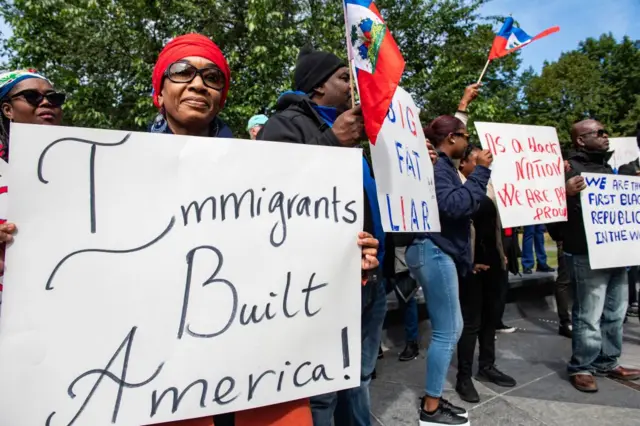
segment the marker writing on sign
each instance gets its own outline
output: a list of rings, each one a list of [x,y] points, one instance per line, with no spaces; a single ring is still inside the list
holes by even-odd
[[[60,268],[70,259],[77,255],[85,253],[95,253],[118,254],[126,254],[141,251],[156,244],[169,234],[175,223],[175,217],[172,217],[166,228],[156,237],[150,241],[138,247],[127,249],[122,249],[118,250],[114,249],[101,249],[93,248],[78,250],[71,253],[62,258],[54,268],[47,280],[45,288],[47,290],[54,290],[53,281]]]
[[[270,301],[263,306],[246,304],[240,302],[236,287],[230,280],[220,277],[224,262],[224,256],[220,250],[212,246],[201,246],[190,250],[187,256],[187,274],[177,338],[182,339],[185,333],[192,337],[208,339],[219,336],[228,331],[236,320],[240,326],[246,326],[252,324],[259,324],[264,321],[269,321],[281,315],[288,319],[295,318],[300,311],[292,312],[290,304],[291,272],[288,272],[284,289],[281,296],[275,292],[270,292],[269,297],[275,301],[281,298],[281,314],[277,311]],[[206,288],[215,291],[216,286],[221,286],[227,290],[229,299],[225,306],[229,306],[229,314],[219,312],[219,315],[228,315],[225,325],[219,329],[206,332],[198,332],[187,322],[190,298],[193,298],[192,273],[197,253],[202,251],[211,255],[215,258],[199,256],[201,262],[212,267],[213,271],[209,277],[202,283],[198,283],[197,289],[201,291]],[[315,272],[310,275],[307,286],[300,291],[305,297],[303,310],[306,317],[311,318],[317,315],[322,310],[313,306],[312,297],[318,291],[328,286],[328,283],[315,284],[316,274]]]
[[[150,393],[148,418],[152,419],[161,412],[163,406],[165,412],[176,413],[183,405],[188,405],[190,409],[197,407],[204,409],[209,407],[209,402],[219,406],[225,406],[239,399],[249,402],[255,399],[258,393],[271,395],[286,390],[303,388],[317,383],[335,381],[334,377],[323,363],[314,363],[310,361],[299,361],[295,364],[290,361],[285,361],[283,367],[261,370],[239,378],[227,375],[211,378],[197,378],[182,386],[173,385],[163,389],[155,389],[152,384],[163,372],[167,364],[163,361],[156,364],[147,358],[135,359],[133,347],[139,330],[135,325],[127,334],[105,365],[85,371],[72,380],[67,389],[67,394],[72,401],[79,396],[75,387],[89,388],[82,383],[93,377],[94,381],[79,407],[69,421],[60,421],[60,425],[73,426],[76,422],[80,423],[85,410],[97,392],[105,393],[111,386],[103,384],[109,381],[116,385],[114,401],[109,414],[111,423],[117,423],[120,409],[125,403],[127,394],[145,389]],[[342,346],[342,364],[345,371],[344,378],[349,381],[350,357],[348,343],[348,327],[343,327],[339,336]],[[141,366],[157,365],[144,381],[132,382],[128,379],[129,370],[134,369],[139,373]],[[56,411],[51,411],[45,422],[45,426],[53,426],[58,418]],[[212,365],[210,371],[220,371],[219,366]],[[96,414],[92,412],[92,417],[95,422],[102,423],[95,418]],[[163,404],[168,398],[171,405]]]
[[[260,191],[253,189],[247,189],[239,195],[235,193],[212,195],[201,201],[192,201],[186,205],[181,206],[183,225],[187,226],[195,220],[196,224],[204,221],[204,213],[209,212],[210,220],[214,221],[218,220],[237,219],[242,216],[253,218],[260,217],[263,213],[263,195],[267,195],[268,203],[265,208],[268,214],[277,215],[278,219],[273,225],[270,235],[270,243],[275,247],[279,247],[286,241],[288,229],[288,221],[295,217],[332,220],[336,223],[342,221],[349,224],[355,223],[359,217],[355,209],[356,200],[342,201],[339,197],[339,187],[333,186],[331,196],[316,198],[299,194],[285,194],[281,191],[277,190],[270,192],[264,186]]]
[[[95,169],[95,162],[97,146],[110,147],[123,145],[130,137],[132,133],[128,133],[122,140],[112,143],[97,142],[79,138],[67,137],[56,140],[50,143],[42,152],[39,157],[37,173],[38,173],[38,178],[42,183],[47,184],[50,182],[44,178],[43,173],[44,160],[46,155],[49,150],[59,143],[69,141],[91,145],[89,161],[89,196],[90,204],[89,208],[90,214],[90,225],[91,233],[95,233],[97,228],[96,213]]]

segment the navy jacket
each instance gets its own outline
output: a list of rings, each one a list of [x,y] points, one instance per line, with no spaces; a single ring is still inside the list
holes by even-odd
[[[427,238],[431,239],[440,249],[452,257],[461,275],[466,275],[472,268],[470,236],[471,217],[478,209],[486,195],[487,187],[491,174],[491,170],[483,166],[478,165],[463,185],[456,168],[451,159],[443,153],[439,153],[439,158],[434,167],[436,192],[441,225],[441,233],[426,233]]]

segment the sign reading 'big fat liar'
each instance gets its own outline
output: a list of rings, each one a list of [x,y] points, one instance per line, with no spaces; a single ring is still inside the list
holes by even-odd
[[[492,179],[496,194],[501,221],[504,227],[513,227],[567,221],[566,194],[564,172],[564,162],[555,128],[551,127],[475,122],[476,129],[484,149],[489,149],[494,157],[492,168]]]
[[[434,172],[425,141],[424,133],[419,120],[419,110],[408,92],[399,87],[396,91],[385,121],[375,144],[370,144],[383,228],[387,232],[440,232],[440,223],[434,181]]]
[[[4,304],[0,326],[0,411],[3,425],[107,425],[138,426],[248,409],[358,386],[360,382],[360,354],[361,252],[356,242],[363,223],[362,151],[277,143],[15,124],[11,128],[11,146],[9,219],[21,229],[8,253]],[[333,172],[327,176],[326,165],[331,163]]]
[[[590,265],[592,269],[597,269],[632,266],[640,264],[640,177],[585,173],[581,173],[588,187],[580,193],[583,218],[588,246]]]

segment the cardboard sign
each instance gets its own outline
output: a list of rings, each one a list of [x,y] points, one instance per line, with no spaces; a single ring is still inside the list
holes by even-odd
[[[476,128],[483,147],[490,150],[494,156],[492,167],[492,180],[495,188],[501,220],[504,227],[513,227],[567,221],[566,195],[563,160],[555,128],[549,127],[495,123],[475,122]]]
[[[360,354],[361,252],[355,240],[362,227],[362,151],[303,145],[45,126],[13,125],[11,131],[11,159],[9,220],[17,224],[20,230],[8,252],[3,314],[0,326],[0,410],[3,425],[110,425],[137,426],[250,409],[360,385]]]
[[[581,173],[588,187],[581,194],[582,211],[588,245],[590,265],[592,269],[597,269],[632,266],[640,264],[640,177],[586,173]]]
[[[433,168],[426,145],[424,133],[419,120],[419,111],[411,97],[403,88],[397,88],[392,103],[375,145],[371,143],[371,151],[383,227],[386,232],[440,232],[440,223],[435,188]]]
[[[610,146],[609,150],[614,152],[609,161],[609,163],[616,173],[620,167],[639,158],[639,151],[636,138],[630,137],[625,138],[609,138]]]

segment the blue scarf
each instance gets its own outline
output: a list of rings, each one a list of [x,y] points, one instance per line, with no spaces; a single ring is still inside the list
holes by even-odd
[[[384,244],[385,240],[385,234],[382,225],[377,195],[377,190],[375,181],[372,176],[370,167],[367,161],[363,154],[362,160],[363,168],[363,184],[368,200],[372,218],[373,226],[373,235],[379,241],[378,256],[378,260],[382,265],[385,252]],[[337,108],[321,106],[311,103],[312,107],[329,127],[332,127],[337,117]],[[282,93],[281,97],[288,94],[296,94],[302,96],[309,96],[302,92],[297,92],[290,91]]]

